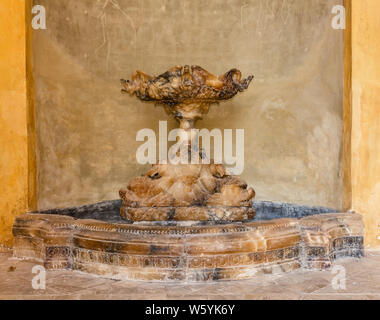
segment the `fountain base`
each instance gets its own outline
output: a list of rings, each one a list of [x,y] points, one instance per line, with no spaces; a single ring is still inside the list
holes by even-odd
[[[363,257],[363,226],[362,217],[358,214],[346,213],[314,215],[299,219],[281,219],[268,221],[223,223],[203,222],[167,222],[111,223],[97,220],[83,219],[75,219],[69,216],[50,214],[23,214],[16,219],[13,229],[15,239],[14,248],[14,256],[18,258],[30,259],[44,264],[47,269],[71,269],[117,279],[155,281],[204,281],[248,279],[261,274],[287,272],[302,268],[328,269],[335,259],[342,257]]]

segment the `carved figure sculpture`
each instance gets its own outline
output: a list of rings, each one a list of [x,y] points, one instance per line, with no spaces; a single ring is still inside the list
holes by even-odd
[[[202,163],[205,156],[201,149],[193,150],[196,146],[192,132],[197,121],[207,114],[211,104],[234,97],[238,93],[248,88],[253,76],[243,79],[239,70],[233,69],[220,76],[215,76],[198,66],[176,66],[155,78],[140,71],[133,73],[131,81],[122,79],[123,92],[135,95],[143,101],[151,101],[163,105],[167,113],[177,119],[183,132],[180,138],[181,148],[185,148],[189,164],[157,163],[144,175],[133,179],[125,189],[121,189],[119,193],[122,200],[121,216],[125,219],[135,221],[163,221],[167,220],[216,221],[240,221],[252,219],[255,213],[251,202],[255,194],[253,188],[247,188],[247,184],[237,176],[228,175],[224,166],[220,164],[214,164],[211,159],[208,164]]]

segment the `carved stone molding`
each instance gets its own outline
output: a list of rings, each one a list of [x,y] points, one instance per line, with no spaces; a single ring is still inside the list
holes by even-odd
[[[18,217],[12,230],[15,238],[14,256],[41,262],[49,269],[72,269],[118,279],[157,281],[205,281],[245,279],[268,273],[288,272],[300,268],[308,268],[325,269],[330,267],[334,260],[343,257],[363,257],[363,227],[362,218],[359,214],[343,213],[339,214],[322,214],[299,219],[283,219],[261,222],[247,222],[209,225],[167,226],[147,224],[118,224],[86,219],[76,220],[67,216],[36,214],[26,214]]]

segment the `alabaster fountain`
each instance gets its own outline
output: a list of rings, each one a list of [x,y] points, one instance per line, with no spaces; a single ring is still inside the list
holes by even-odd
[[[209,159],[196,142],[197,136],[194,129],[197,121],[207,114],[211,105],[233,98],[238,93],[248,89],[253,77],[243,79],[240,70],[233,69],[220,76],[215,76],[198,66],[177,66],[155,78],[139,71],[134,73],[131,80],[122,80],[123,91],[144,101],[159,104],[179,122],[178,150],[165,161],[155,164],[147,173],[131,180],[119,193],[121,201],[105,202],[78,208],[59,209],[23,214],[16,219],[13,229],[14,239],[14,256],[39,262],[49,269],[72,269],[119,279],[158,281],[206,281],[247,279],[261,274],[287,272],[301,268],[328,269],[335,259],[342,257],[359,257],[363,255],[363,225],[361,215],[352,213],[306,214],[298,217],[260,220],[256,219],[252,200],[256,194],[241,178],[228,174],[224,166]]]

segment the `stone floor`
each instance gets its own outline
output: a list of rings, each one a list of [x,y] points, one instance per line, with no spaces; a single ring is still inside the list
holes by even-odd
[[[344,266],[336,268],[340,276],[346,275],[346,289],[335,289],[333,278],[337,276],[332,271],[298,271],[290,274],[274,275],[269,275],[246,281],[239,281],[195,284],[178,283],[174,284],[151,283],[130,281],[117,281],[72,271],[46,271],[46,290],[33,290],[32,285],[32,279],[37,275],[32,273],[32,268],[37,264],[26,261],[22,261],[12,258],[11,253],[0,253],[0,299],[150,299],[171,299],[175,300],[184,299],[204,300],[267,299],[380,299],[380,251],[367,251],[365,258],[359,260],[353,259],[342,259],[337,261],[335,265]]]

